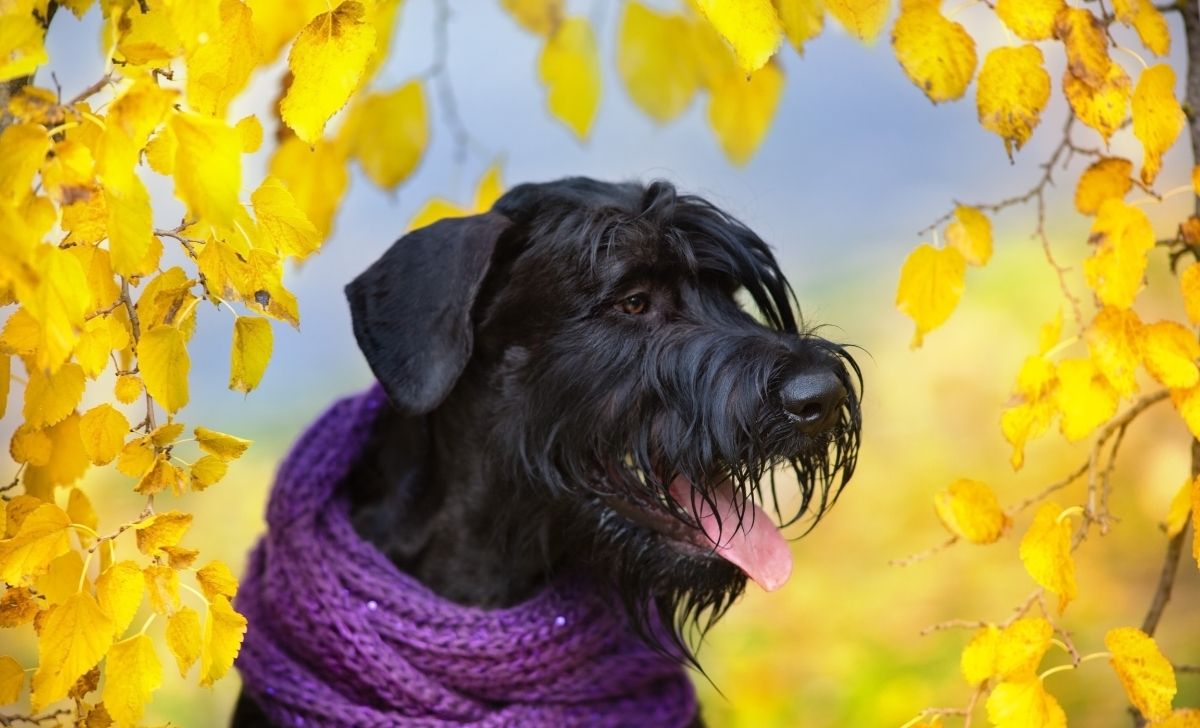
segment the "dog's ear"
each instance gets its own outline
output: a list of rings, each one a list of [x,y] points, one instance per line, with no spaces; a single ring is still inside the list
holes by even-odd
[[[471,355],[473,346],[471,311],[489,268],[497,241],[511,221],[499,213],[490,212],[480,215],[442,220],[403,236],[377,261],[346,287],[355,337],[373,372],[396,407],[409,414],[422,414],[432,410],[450,393]]]

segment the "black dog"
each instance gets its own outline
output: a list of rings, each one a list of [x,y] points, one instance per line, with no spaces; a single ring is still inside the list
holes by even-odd
[[[503,608],[526,599],[559,573],[584,571],[610,587],[625,605],[631,623],[650,643],[690,656],[689,639],[707,629],[742,592],[748,576],[770,590],[788,578],[791,554],[764,506],[785,526],[808,514],[813,522],[830,506],[854,470],[860,433],[860,372],[846,350],[800,327],[793,312],[794,295],[766,244],[746,227],[699,197],[680,195],[669,183],[617,184],[574,178],[513,188],[484,215],[446,220],[408,234],[347,288],[356,338],[395,408],[380,418],[367,453],[348,480],[358,532],[444,598],[465,604]],[[262,713],[244,696],[234,719],[237,725],[265,724]],[[666,636],[647,628],[651,613],[670,616],[674,629]],[[784,493],[776,466],[789,466],[799,491]],[[739,291],[755,303],[761,322],[738,305]]]

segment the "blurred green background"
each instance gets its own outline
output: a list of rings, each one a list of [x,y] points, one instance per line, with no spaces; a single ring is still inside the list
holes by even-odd
[[[769,596],[753,587],[708,638],[700,654],[709,679],[698,677],[708,719],[715,726],[899,726],[927,706],[963,707],[971,694],[956,664],[969,633],[953,630],[920,637],[922,628],[948,618],[1003,620],[1034,586],[1016,556],[1028,512],[1005,538],[988,547],[961,545],[907,568],[887,564],[947,538],[933,513],[932,495],[960,476],[988,481],[1006,505],[1018,502],[1072,469],[1087,455],[1086,443],[1069,447],[1055,433],[1031,445],[1024,471],[1013,475],[997,421],[1022,358],[1036,349],[1037,330],[1063,303],[1053,274],[1034,239],[1032,210],[1019,208],[995,218],[996,255],[984,270],[971,269],[960,310],[917,351],[910,351],[911,325],[892,305],[899,267],[922,229],[958,201],[987,203],[1028,189],[1041,171],[1036,167],[1058,140],[1065,104],[1056,96],[1034,138],[1011,165],[999,139],[978,128],[972,99],[936,108],[904,77],[886,41],[865,48],[832,26],[799,57],[787,46],[780,51],[788,85],[769,136],[744,169],[728,165],[708,128],[702,99],[672,125],[658,128],[631,105],[616,76],[613,47],[620,11],[616,2],[568,3],[596,23],[605,73],[602,105],[591,140],[581,145],[547,115],[536,75],[537,43],[491,2],[451,2],[448,67],[463,122],[476,142],[464,162],[456,163],[438,99],[433,99],[433,141],[416,175],[390,196],[355,175],[330,242],[286,283],[300,297],[301,330],[276,327],[275,353],[261,388],[247,397],[226,390],[230,318],[206,309],[192,344],[192,402],[179,419],[257,440],[217,487],[170,504],[197,514],[186,544],[239,570],[263,526],[261,516],[275,467],[300,429],[337,396],[364,388],[370,376],[352,340],[341,287],[390,245],[422,202],[435,194],[467,203],[474,181],[490,162],[502,159],[506,184],[582,174],[608,179],[669,179],[687,191],[703,194],[747,222],[775,247],[798,292],[805,319],[833,325],[826,335],[862,347],[865,427],[860,469],[838,505],[815,531],[795,543],[796,571],[787,587]],[[1061,620],[1083,653],[1101,650],[1106,629],[1140,623],[1158,576],[1165,539],[1158,525],[1188,470],[1188,433],[1165,403],[1131,427],[1115,479],[1113,510],[1122,520],[1106,538],[1089,540],[1078,552],[1080,596]],[[1102,660],[1047,679],[1077,726],[1130,726],[1118,680]],[[239,687],[234,675],[205,690],[168,669],[147,721],[207,727],[224,724]],[[100,76],[99,17],[95,10],[81,21],[60,12],[49,35],[51,66],[68,96]],[[388,89],[429,68],[435,12],[430,0],[410,0],[401,11],[393,52],[376,85]],[[1186,557],[1159,636],[1171,660],[1200,665],[1200,571]],[[1084,294],[1078,263],[1085,255],[1088,222],[1073,211],[1071,183],[1085,162],[1076,160],[1049,194],[1048,230],[1078,295]],[[126,479],[108,468],[90,473],[84,487],[101,510],[101,525],[123,521],[142,507]],[[1139,311],[1144,320],[1181,315],[1180,293],[1157,252]],[[279,65],[255,79],[229,116],[257,113],[268,121]],[[1163,237],[1187,214],[1193,199],[1187,193],[1146,207]],[[1192,160],[1181,142],[1168,158],[1160,189],[1186,184]],[[960,15],[985,48],[1003,40],[982,7]],[[166,189],[152,187],[161,226],[172,226],[181,212]],[[1200,705],[1200,674],[1182,674],[1176,705]],[[1112,152],[1140,161],[1140,149],[1127,130],[1113,138]],[[248,189],[262,178],[271,143],[244,170]],[[32,644],[2,645],[31,665]],[[1060,503],[1081,502],[1082,483],[1058,496]],[[89,386],[90,401],[105,399],[110,385]],[[1061,78],[1061,57],[1049,53],[1051,77]],[[1043,666],[1066,662],[1066,655],[1051,652]],[[1100,140],[1079,132],[1077,141],[1090,147]],[[16,423],[9,415],[0,434],[7,438]]]

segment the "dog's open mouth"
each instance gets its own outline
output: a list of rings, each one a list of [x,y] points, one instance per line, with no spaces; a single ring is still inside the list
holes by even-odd
[[[687,549],[721,557],[739,568],[751,579],[767,591],[773,591],[783,586],[790,576],[793,566],[792,553],[780,530],[765,511],[750,498],[739,498],[728,479],[708,489],[706,498],[686,476],[676,474],[668,488],[672,498],[685,512],[692,513],[699,527],[693,526],[658,510],[641,507],[616,499],[607,499],[608,505],[623,516],[640,525],[650,528]]]

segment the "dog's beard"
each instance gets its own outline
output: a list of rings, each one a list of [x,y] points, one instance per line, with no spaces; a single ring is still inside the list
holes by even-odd
[[[523,507],[522,523],[546,523],[546,530],[513,528],[520,538],[537,538],[548,555],[571,554],[575,565],[612,585],[636,629],[649,645],[694,664],[694,646],[745,589],[748,571],[762,582],[777,578],[783,557],[790,572],[790,550],[776,529],[807,519],[809,530],[833,503],[855,468],[860,430],[857,367],[845,351],[820,341],[825,364],[835,369],[850,393],[831,427],[815,435],[802,434],[771,397],[784,371],[756,357],[741,357],[738,367],[722,357],[709,355],[693,381],[670,380],[670,351],[659,352],[656,386],[639,394],[603,381],[610,394],[591,409],[578,400],[570,418],[549,431],[526,431],[517,477],[540,505],[536,515]],[[740,538],[760,544],[773,538],[784,552],[764,557],[771,563],[753,565],[720,547]],[[673,393],[671,406],[664,405],[663,393]]]

